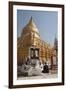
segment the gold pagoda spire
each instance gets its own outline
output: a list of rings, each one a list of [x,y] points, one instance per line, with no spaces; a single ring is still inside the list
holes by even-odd
[[[33,18],[32,15],[29,21],[29,24],[33,24],[34,22],[33,23]]]
[[[27,30],[37,32],[39,35],[39,32],[34,21],[33,17],[31,15],[31,17],[28,23],[24,28],[24,30]]]
[[[31,28],[37,29],[36,25],[32,16],[31,17],[27,25],[28,26],[33,27]]]

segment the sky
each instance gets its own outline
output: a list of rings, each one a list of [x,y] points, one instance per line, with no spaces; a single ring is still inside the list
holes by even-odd
[[[31,17],[32,16],[35,23],[37,27],[40,34],[41,39],[47,42],[51,45],[55,44],[54,43],[55,36],[57,39],[58,31],[58,12],[56,11],[41,11],[27,10],[17,10],[17,37],[19,37],[20,36],[22,31],[25,26],[29,21]]]

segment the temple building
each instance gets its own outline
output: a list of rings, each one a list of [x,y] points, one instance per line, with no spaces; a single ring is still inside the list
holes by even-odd
[[[29,60],[36,58],[34,59],[39,59],[43,64],[45,61],[49,61],[47,62],[51,63],[51,58],[53,55],[53,51],[54,51],[53,47],[52,47],[45,41],[44,41],[41,39],[39,31],[32,17],[31,17],[29,21],[25,27],[23,29],[20,37],[17,38],[17,54],[18,64],[23,63],[27,61],[27,58],[31,59]]]

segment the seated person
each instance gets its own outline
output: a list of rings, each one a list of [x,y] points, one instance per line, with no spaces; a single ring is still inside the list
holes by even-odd
[[[42,73],[49,73],[49,68],[46,62],[45,63],[44,67],[43,65],[43,69]]]

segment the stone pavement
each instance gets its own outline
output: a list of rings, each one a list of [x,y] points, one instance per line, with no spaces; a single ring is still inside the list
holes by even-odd
[[[58,74],[45,73],[41,73],[43,74],[38,76],[34,76],[22,77],[18,77],[18,80],[22,80],[35,79],[44,79],[57,78],[58,76]]]

